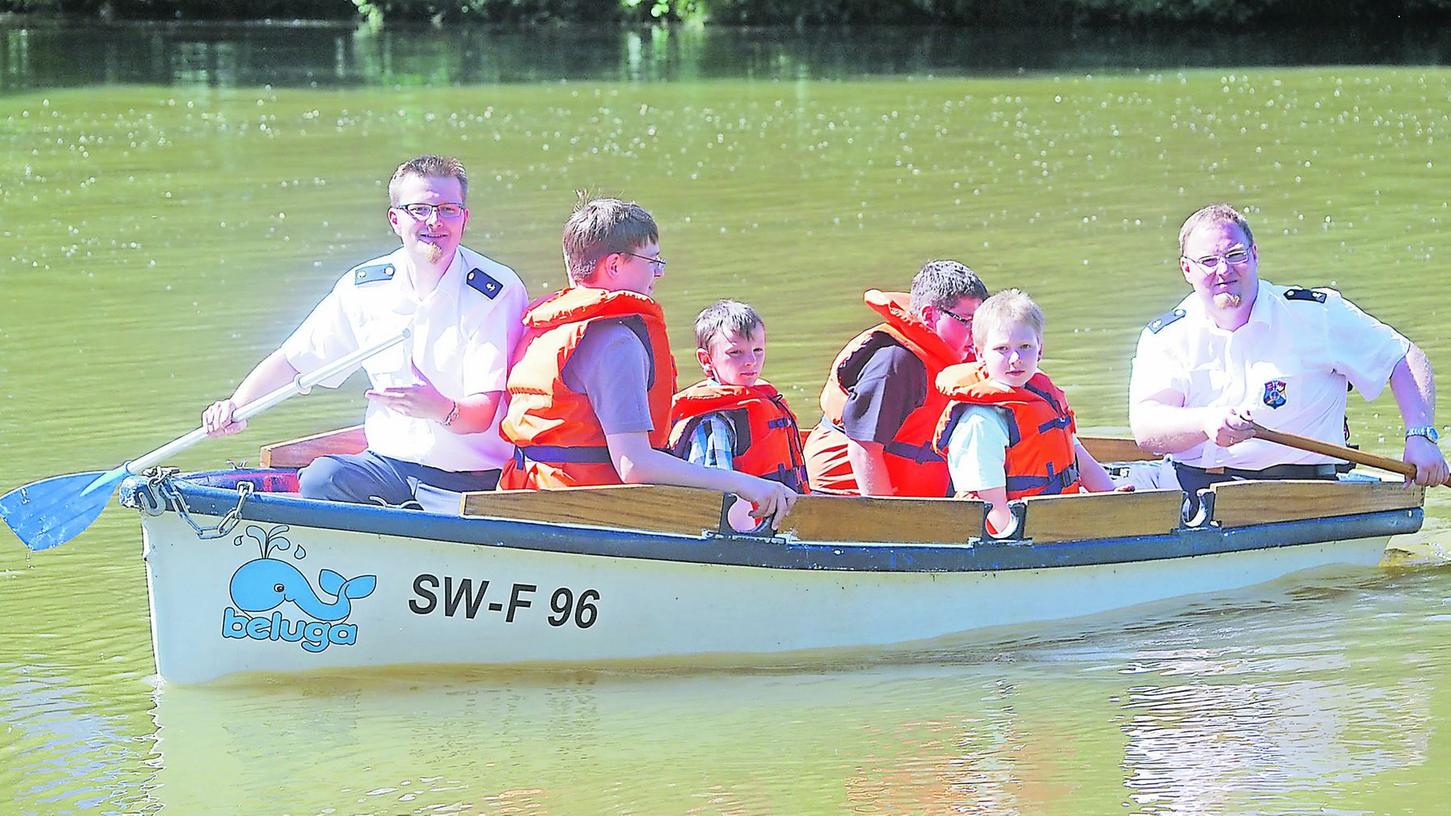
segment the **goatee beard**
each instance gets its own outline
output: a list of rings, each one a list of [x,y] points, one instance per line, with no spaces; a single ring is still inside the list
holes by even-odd
[[[1241,295],[1230,293],[1220,293],[1213,296],[1216,307],[1223,309],[1234,309],[1239,307],[1243,301]]]
[[[438,245],[431,243],[423,243],[421,246],[421,252],[424,259],[430,264],[436,265],[442,260],[444,252]]]

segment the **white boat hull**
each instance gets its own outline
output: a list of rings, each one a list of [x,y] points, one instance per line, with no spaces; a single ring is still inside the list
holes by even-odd
[[[583,553],[520,546],[508,537],[537,528],[541,536],[560,534],[559,525],[512,525],[496,540],[464,543],[350,530],[313,528],[262,520],[244,521],[223,538],[202,540],[175,511],[142,517],[156,661],[163,679],[195,684],[242,672],[281,672],[420,664],[574,664],[716,655],[771,655],[808,650],[880,646],[926,640],[982,628],[1071,618],[1184,595],[1237,589],[1328,565],[1375,565],[1383,553],[1388,534],[1106,563],[950,571],[807,569]],[[278,570],[278,604],[265,610],[242,568]],[[371,586],[341,592],[367,593],[344,600],[322,571]],[[193,511],[192,519],[205,526],[220,519]]]

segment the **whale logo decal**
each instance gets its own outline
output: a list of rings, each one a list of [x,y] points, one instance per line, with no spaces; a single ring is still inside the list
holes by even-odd
[[[271,610],[286,602],[291,602],[307,615],[322,621],[343,621],[351,614],[351,600],[367,597],[376,588],[376,576],[366,575],[347,580],[331,569],[322,569],[319,575],[319,585],[323,591],[336,597],[333,601],[324,601],[297,568],[279,559],[263,557],[244,564],[232,577],[230,591],[234,604],[241,610],[249,612],[263,612]]]
[[[321,569],[318,575],[318,592],[300,569],[276,555],[290,550],[294,560],[306,558],[304,549],[282,536],[289,526],[278,525],[266,531],[257,525],[248,525],[245,532],[233,540],[238,547],[248,540],[256,543],[260,556],[243,564],[231,577],[229,588],[232,605],[223,612],[222,635],[227,638],[297,642],[307,651],[321,652],[330,645],[352,645],[356,643],[357,625],[346,623],[355,601],[370,596],[378,586],[376,575],[362,575],[349,579],[330,569]],[[283,614],[283,604],[289,604],[312,620],[290,619]]]

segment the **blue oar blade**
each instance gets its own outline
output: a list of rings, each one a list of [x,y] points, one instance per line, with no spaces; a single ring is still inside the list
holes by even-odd
[[[0,497],[0,516],[28,548],[37,551],[52,548],[70,540],[90,526],[110,501],[114,491],[128,473],[123,467],[105,472],[87,472],[53,477],[20,487]]]

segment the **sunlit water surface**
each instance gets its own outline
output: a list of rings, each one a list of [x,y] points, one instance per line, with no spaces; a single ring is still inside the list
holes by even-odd
[[[400,159],[425,150],[459,154],[472,172],[470,245],[516,268],[539,294],[562,283],[557,235],[578,187],[640,199],[658,216],[669,272],[660,287],[683,372],[691,370],[691,316],[723,295],[754,301],[770,326],[770,375],[808,420],[830,355],[871,317],[859,303],[864,287],[901,287],[927,258],[960,257],[999,287],[1026,288],[1048,311],[1045,367],[1066,389],[1088,431],[1125,432],[1128,359],[1139,328],[1182,296],[1174,239],[1183,216],[1207,200],[1229,199],[1250,209],[1268,280],[1335,287],[1420,342],[1444,377],[1451,376],[1445,292],[1451,248],[1451,71],[1440,67],[1281,66],[1326,52],[1238,40],[1247,67],[1204,47],[1030,49],[1031,37],[973,60],[954,36],[839,34],[824,43],[777,34],[609,33],[603,56],[550,32],[532,49],[509,37],[191,28],[4,31],[0,123],[0,491],[54,473],[111,466],[182,433],[295,325],[349,265],[389,250],[383,180]],[[1306,576],[1259,589],[894,655],[845,655],[833,663],[755,672],[556,674],[406,672],[200,689],[155,687],[136,515],[115,507],[77,541],[36,556],[0,532],[0,804],[0,813],[1043,813],[1438,813],[1451,789],[1450,500],[1433,492],[1423,533],[1400,541],[1382,569]],[[361,383],[279,407],[244,436],[195,448],[177,463],[193,467],[254,458],[257,444],[356,422]],[[1366,449],[1397,455],[1401,421],[1388,400],[1352,404],[1351,430]],[[1444,37],[1345,51],[1345,63],[1446,63]]]

